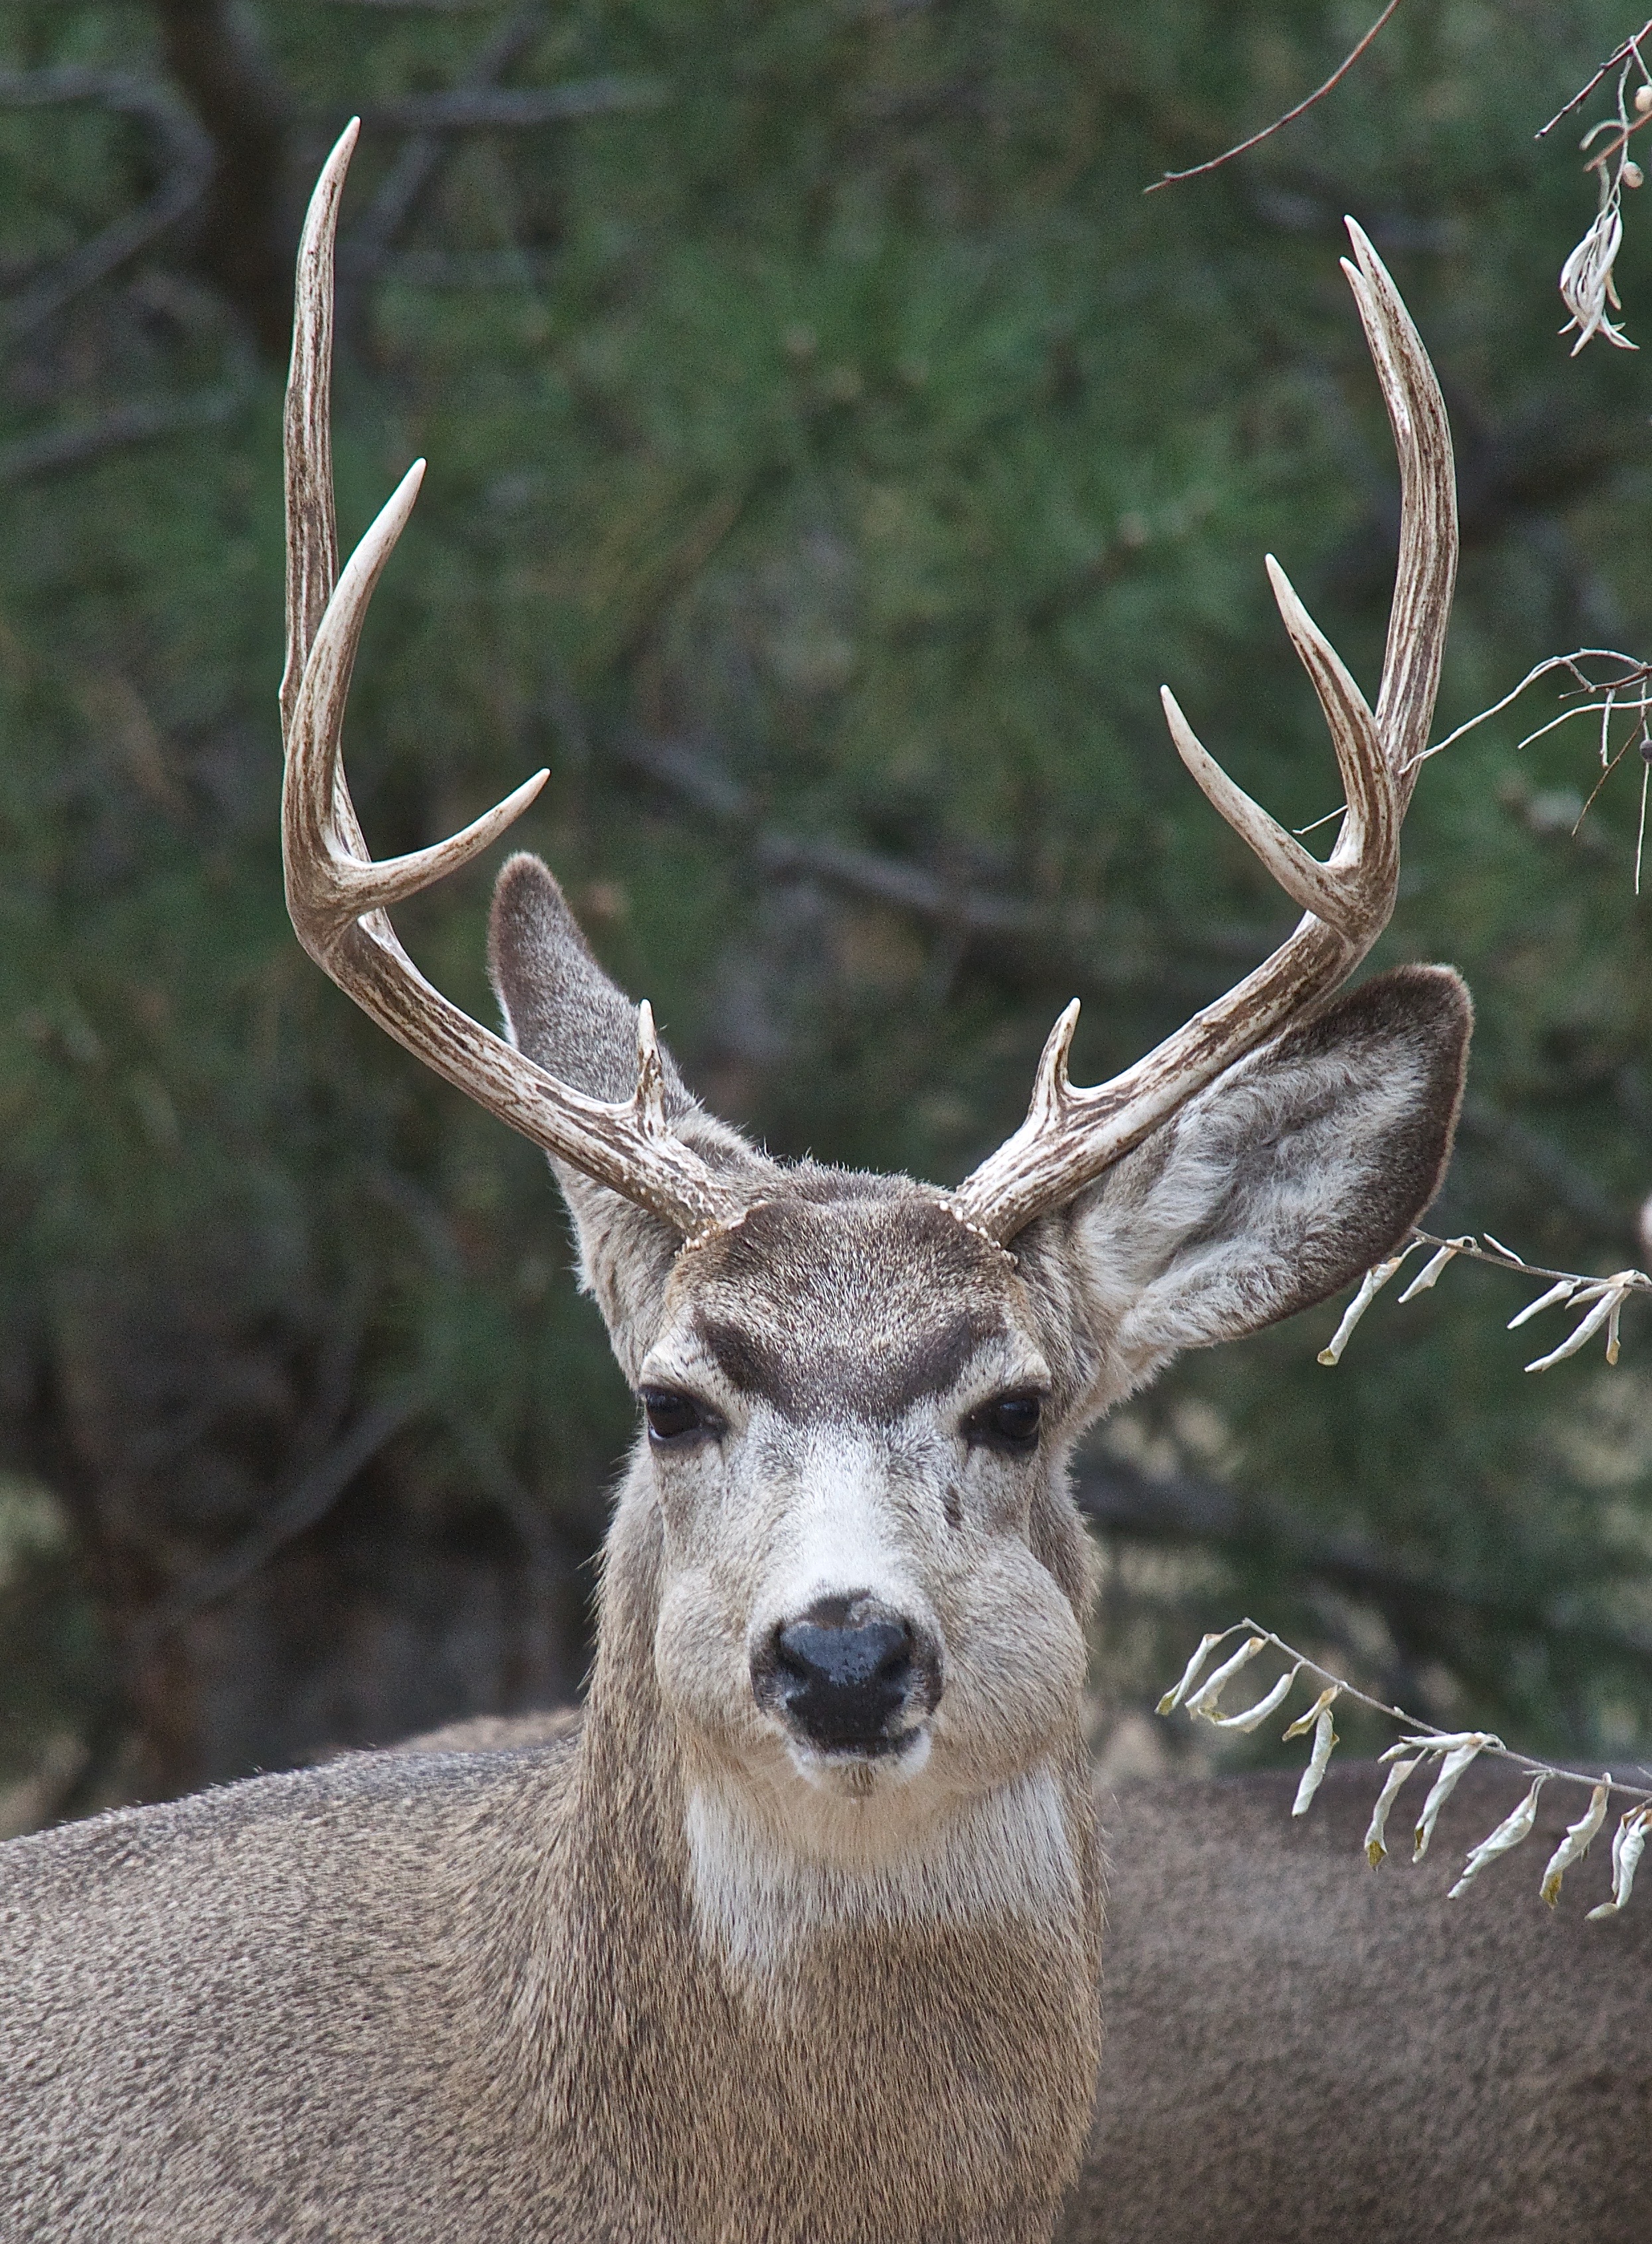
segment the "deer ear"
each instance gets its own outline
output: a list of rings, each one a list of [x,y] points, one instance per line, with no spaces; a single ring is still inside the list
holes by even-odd
[[[509,1041],[560,1081],[590,1097],[612,1102],[630,1098],[637,1081],[637,1010],[600,967],[553,875],[538,858],[523,852],[506,862],[496,889],[489,923],[489,970]],[[655,1312],[681,1240],[671,1226],[563,1162],[551,1163],[573,1219],[580,1253],[582,1282],[598,1301],[622,1367],[632,1379],[650,1342]],[[673,1059],[662,1050],[666,1117],[674,1130],[718,1169],[761,1166],[760,1158],[733,1132],[705,1112],[684,1087]]]
[[[1322,1301],[1358,1277],[1402,1239],[1437,1193],[1449,1158],[1462,1088],[1472,1013],[1467,988],[1450,969],[1408,966],[1375,978],[1227,1071],[1072,1206],[1070,1240],[1112,1360],[1106,1401],[1130,1390],[1180,1350],[1238,1337]]]

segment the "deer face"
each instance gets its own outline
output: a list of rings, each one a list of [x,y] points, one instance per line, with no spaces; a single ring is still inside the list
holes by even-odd
[[[1132,1152],[999,1247],[943,1193],[907,1180],[775,1164],[697,1108],[664,1059],[661,1123],[741,1209],[697,1240],[564,1163],[556,1167],[579,1233],[583,1271],[645,1418],[626,1497],[654,1509],[662,1551],[654,1673],[698,1784],[736,1788],[806,1849],[852,1861],[903,1843],[939,1809],[1033,1778],[1078,1727],[1087,1577],[1084,1534],[1064,1484],[1068,1453],[1082,1427],[1183,1348],[1238,1335],[1327,1295],[1379,1259],[1433,1196],[1450,1140],[1469,1020],[1461,985],[1443,969],[1409,969],[1378,979],[1228,1070]],[[622,1099],[636,1070],[636,1014],[597,965],[545,868],[520,856],[502,875],[492,924],[492,970],[513,1042],[588,1097]]]
[[[1036,1759],[1072,1721],[1082,1681],[1083,1565],[1068,1504],[1055,1497],[1077,1387],[1071,1342],[1050,1341],[1009,1256],[960,1223],[934,1196],[895,1181],[801,1172],[786,1192],[678,1262],[637,1382],[646,1417],[647,1462],[664,1523],[667,1576],[655,1652],[660,1687],[704,1755],[773,1787],[802,1786],[850,1801],[911,1787],[956,1795],[999,1783]]]

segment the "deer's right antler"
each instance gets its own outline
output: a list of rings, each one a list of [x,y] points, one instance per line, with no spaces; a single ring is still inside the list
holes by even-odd
[[[609,1103],[581,1095],[454,1006],[420,974],[393,932],[387,908],[428,887],[490,845],[536,797],[549,774],[542,770],[459,835],[411,855],[377,863],[369,858],[344,776],[340,740],[351,673],[371,593],[410,515],[424,469],[416,462],[338,575],[329,427],[334,256],[339,202],[359,125],[353,120],[333,151],[311,200],[299,254],[293,348],[286,413],[287,537],[287,655],[280,696],[287,754],[281,816],[288,911],[301,944],[325,972],[385,1030],[438,1073],[544,1150],[656,1213],[691,1239],[738,1215],[743,1202],[667,1125],[661,1063],[649,1004],[639,1006],[637,1086],[630,1100]]]
[[[1348,220],[1357,262],[1344,261],[1391,418],[1403,479],[1400,552],[1380,691],[1375,713],[1271,556],[1267,569],[1285,627],[1316,689],[1330,727],[1345,790],[1346,809],[1332,856],[1319,862],[1226,775],[1197,740],[1168,686],[1162,696],[1176,749],[1201,788],[1305,915],[1290,937],[1259,967],[1123,1074],[1095,1089],[1070,1084],[1067,1060],[1080,1010],[1075,1001],[1060,1017],[1042,1051],[1027,1120],[952,1196],[960,1217],[1006,1243],[1043,1210],[1065,1200],[1123,1157],[1221,1072],[1331,994],[1359,963],[1388,923],[1397,893],[1399,828],[1428,737],[1454,581],[1458,540],[1452,448],[1443,400],[1425,349],[1398,291],[1361,228]]]

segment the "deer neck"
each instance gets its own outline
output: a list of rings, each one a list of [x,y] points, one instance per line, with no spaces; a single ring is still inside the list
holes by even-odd
[[[1076,2163],[1088,2118],[1098,2050],[1099,1867],[1082,1742],[989,1795],[935,1819],[910,1852],[859,1864],[789,1843],[779,1805],[714,1774],[684,1746],[655,1684],[653,1651],[662,1576],[660,1524],[633,1482],[610,1536],[597,1665],[569,1809],[566,1940],[555,2101],[583,2153],[626,2171],[646,2145],[654,2219],[688,2235],[719,2235],[743,2189],[796,2188],[799,2205],[834,2209],[809,2233],[887,2238],[892,2206],[902,2234],[928,2234],[941,2207],[963,2234],[998,2204],[1055,2203]],[[845,2166],[844,2110],[881,2113],[876,2133]],[[669,2173],[671,2200],[658,2201],[659,2176]]]

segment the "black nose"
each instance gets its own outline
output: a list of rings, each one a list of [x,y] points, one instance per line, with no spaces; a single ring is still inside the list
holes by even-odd
[[[772,1642],[773,1692],[791,1721],[820,1749],[875,1751],[893,1744],[892,1732],[907,1701],[913,1679],[914,1632],[905,1620],[862,1599],[825,1599],[803,1617],[778,1629]]]

